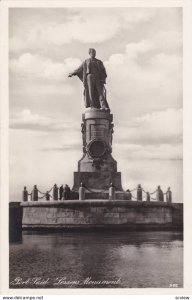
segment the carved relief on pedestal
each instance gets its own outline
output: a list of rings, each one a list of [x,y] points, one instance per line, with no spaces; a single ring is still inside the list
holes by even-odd
[[[111,148],[112,146],[113,137],[114,129],[114,124],[112,123],[110,123],[109,131],[109,135],[110,141],[109,140],[110,143]]]
[[[92,118],[94,119],[83,119],[82,129],[83,147],[83,152],[86,153],[89,159],[94,159],[94,165],[98,167],[98,162],[96,162],[96,159],[106,158],[112,151],[111,145],[112,141],[113,124],[107,119],[102,118],[98,119]]]
[[[104,124],[90,124],[89,127],[89,139],[91,140],[95,138],[101,138],[105,139],[107,134],[107,126]]]
[[[83,153],[86,153],[86,136],[85,127],[85,123],[84,121],[81,125],[82,138],[83,144]]]

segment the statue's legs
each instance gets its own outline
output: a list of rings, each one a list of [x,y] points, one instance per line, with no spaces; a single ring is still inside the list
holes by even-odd
[[[99,80],[96,80],[96,87],[99,98],[100,106],[102,109],[106,109],[108,108],[106,102],[104,98],[104,94],[103,87]]]
[[[95,98],[95,84],[96,86],[95,82],[96,84],[95,76],[91,74],[88,74],[87,77],[87,83],[89,96],[90,102],[90,107],[96,107]]]
[[[105,100],[104,95],[103,87],[99,80],[99,79],[96,78],[95,75],[91,74],[88,74],[87,77],[87,82],[89,93],[90,102],[90,106],[94,107],[98,107],[97,103],[95,98],[97,94],[99,99],[98,99],[100,103],[100,107],[103,109],[109,108]]]

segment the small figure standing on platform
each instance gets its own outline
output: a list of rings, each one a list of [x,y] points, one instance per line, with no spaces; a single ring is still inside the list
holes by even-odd
[[[114,183],[110,183],[109,192],[109,200],[115,200],[116,196],[115,198],[115,188],[113,184]]]
[[[64,188],[63,196],[64,200],[69,200],[70,198],[70,191],[71,193],[70,187],[66,184]]]
[[[127,200],[132,200],[132,194],[130,190],[128,188],[126,192],[127,194]]]
[[[137,189],[137,201],[142,201],[142,188],[140,184],[138,184]]]
[[[82,182],[81,183],[79,189],[79,200],[85,200],[85,188]]]
[[[23,192],[22,191],[23,195],[23,200],[24,202],[28,201],[28,195],[30,195],[27,190],[27,189],[25,185]]]
[[[61,201],[63,197],[63,193],[64,189],[63,184],[62,184],[59,189],[59,198]]]
[[[157,187],[156,196],[156,200],[162,202],[164,201],[164,196],[163,191],[162,191],[160,186]]]
[[[37,185],[34,185],[34,187],[32,193],[32,201],[38,201],[38,190]]]
[[[53,200],[58,200],[58,189],[57,184],[54,184],[53,189]]]
[[[50,192],[48,190],[45,194],[45,198],[48,202],[52,196],[48,193]]]
[[[166,201],[167,203],[171,203],[172,201],[172,190],[171,192],[170,187],[168,187],[168,189],[166,193]]]
[[[150,202],[150,193],[148,192],[146,192],[146,201],[149,202]]]

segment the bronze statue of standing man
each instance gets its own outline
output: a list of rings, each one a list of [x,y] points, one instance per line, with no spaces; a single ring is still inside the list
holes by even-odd
[[[110,111],[109,108],[106,98],[106,90],[104,85],[106,82],[106,78],[107,76],[105,68],[102,61],[97,59],[96,58],[96,50],[90,47],[89,52],[90,58],[86,59],[80,66],[80,67],[73,72],[69,74],[69,78],[70,77],[77,75],[82,82],[83,82],[84,88],[84,93],[85,107],[95,108],[107,111]]]

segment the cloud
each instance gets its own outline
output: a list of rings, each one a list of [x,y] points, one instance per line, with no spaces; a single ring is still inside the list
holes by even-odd
[[[182,30],[171,29],[167,29],[165,30],[160,30],[153,35],[152,38],[153,39],[156,46],[156,49],[160,49],[162,53],[163,52],[175,53],[176,50],[181,53],[182,53]]]
[[[117,138],[122,144],[122,142],[141,145],[164,144],[176,144],[182,142],[182,109],[169,109],[162,111],[158,111],[139,117],[134,118],[126,123],[121,124],[119,128],[117,128]]]
[[[148,109],[155,110],[182,105],[182,59],[180,54],[177,50],[176,53],[167,53],[161,52],[158,46],[154,40],[150,39],[146,40],[142,40],[136,43],[127,43],[124,53],[116,53],[110,56],[108,60],[105,63],[108,74],[108,96],[112,104],[113,110],[119,111],[121,115],[120,118],[126,118],[125,114],[127,114],[127,118],[129,118],[133,115],[139,115],[144,112],[147,113]],[[119,107],[126,107],[126,110],[119,109]]]
[[[181,102],[182,88],[182,82],[181,78],[182,74],[182,60],[180,54],[159,52],[158,37],[154,40],[150,39],[143,39],[138,42],[128,43],[125,47],[124,53],[113,53],[105,63],[108,75],[109,89],[109,94],[110,100],[116,110],[116,99],[120,98],[125,108],[128,98],[132,107],[138,108],[138,103],[143,99],[143,95],[145,95],[144,101],[148,101],[146,107],[154,105],[154,101],[160,104],[168,107],[173,106],[176,100]],[[11,74],[21,79],[33,78],[37,80],[48,80],[55,83],[60,82],[64,83],[63,88],[64,94],[72,94],[74,89],[67,79],[68,73],[78,67],[82,61],[78,58],[69,57],[60,62],[51,59],[38,54],[24,53],[17,58],[10,60],[10,68]],[[169,47],[171,50],[171,41]]]
[[[25,53],[21,55],[20,55],[18,59],[14,59],[10,60],[10,70],[13,74],[17,74],[18,75],[22,78],[31,77],[36,78],[40,78],[52,80],[62,80],[64,81],[67,77],[68,73],[79,66],[81,62],[78,58],[67,58],[62,62],[55,62],[48,58],[43,57],[37,54]]]
[[[42,148],[42,151],[49,152],[59,152],[78,151],[82,148],[82,144],[78,143],[75,143],[75,141],[70,144],[66,144],[59,147],[52,147]]]
[[[75,131],[79,130],[78,125],[76,128],[74,122],[67,122],[49,117],[42,116],[38,114],[33,114],[30,110],[26,109],[25,109],[21,111],[21,112],[13,114],[10,119],[10,128],[13,129],[25,130],[36,131],[40,131],[49,132],[53,131],[54,132],[71,130],[69,131]]]
[[[55,21],[43,20],[36,20],[36,24],[31,28],[25,27],[20,31],[20,35],[13,34],[10,40],[10,50],[14,52],[23,51],[27,49],[41,49],[51,45],[60,46],[76,41],[83,43],[100,43],[111,39],[120,32],[123,28],[130,29],[137,25],[140,25],[147,22],[153,18],[156,13],[156,9],[127,9],[126,12],[122,9],[115,8],[110,10],[106,8],[101,9],[97,8],[91,9],[85,8],[82,10],[75,9],[67,10],[63,9],[63,15],[71,13],[70,17],[58,21],[56,16]],[[28,20],[24,19],[23,22],[27,24]]]
[[[164,52],[162,48],[159,47],[159,41],[158,36],[154,39],[143,39],[137,42],[132,43],[128,43],[125,47],[125,53],[120,53],[112,54],[109,58],[105,63],[109,68],[115,66],[119,65],[120,66],[124,66],[124,71],[127,65],[127,70],[131,69],[128,67],[139,67],[137,68],[145,67],[146,71],[148,69],[152,72],[151,67],[155,67],[157,62],[157,67],[160,67],[162,62],[164,62],[163,67],[167,66],[169,71],[169,65],[173,66],[173,60],[177,65],[181,66],[181,53],[177,50],[180,50],[174,44],[174,49],[176,53],[169,54]],[[177,40],[178,44],[177,46],[182,44],[180,40]],[[161,62],[159,59],[160,56]],[[170,46],[171,48],[171,41]]]
[[[152,144],[154,145],[146,144],[147,145],[139,144],[131,144],[126,143],[128,144],[121,144],[121,146],[114,145],[113,150],[114,148],[114,152],[116,152],[119,154],[115,157],[119,160],[134,160],[138,161],[143,160],[173,160],[171,161],[178,160],[182,160],[182,144]],[[117,149],[118,146],[118,151]]]
[[[148,159],[170,159],[175,160],[182,159],[182,109],[169,109],[161,112],[156,112],[133,119],[125,123],[122,123],[115,127],[113,146],[115,152],[119,153],[120,157],[126,159],[135,158],[139,159],[143,158]],[[54,138],[54,147],[52,143],[48,143],[46,147],[42,145],[41,150],[44,151],[55,152],[75,150],[81,149],[81,137],[79,123],[67,122],[49,117],[42,116],[37,114],[33,114],[30,110],[26,109],[12,116],[10,122],[10,128],[20,130],[18,131],[24,130],[34,132],[44,132],[48,134],[53,141]],[[55,133],[60,134],[65,136],[65,144],[63,144],[63,138],[55,136]],[[54,136],[51,135],[53,131]]]
[[[116,128],[115,132],[114,143],[114,149],[118,148],[119,155],[125,159],[146,159],[150,160],[154,159],[163,160],[182,160],[182,109],[166,109],[168,110],[155,112],[139,117],[135,118],[122,124]]]

